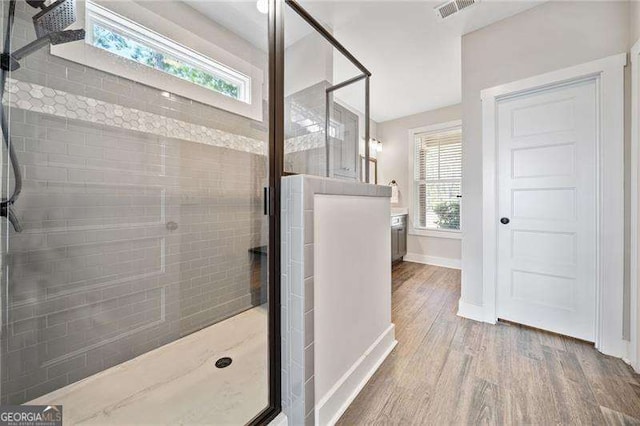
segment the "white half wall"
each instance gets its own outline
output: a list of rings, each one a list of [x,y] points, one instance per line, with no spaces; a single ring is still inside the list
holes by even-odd
[[[282,178],[282,276],[281,295],[282,333],[282,406],[290,425],[334,424],[396,344],[391,316],[391,295],[389,199],[391,195],[391,187],[372,185],[304,175],[296,175]],[[329,214],[325,204],[320,200],[320,219],[316,219],[315,200],[329,198]]]
[[[409,130],[421,127],[450,122],[461,119],[462,113],[461,105],[459,104],[380,123],[377,127],[378,138],[383,142],[383,150],[378,155],[379,183],[386,185],[392,180],[396,180],[399,187],[399,202],[391,207],[404,207],[409,209],[409,220],[411,220],[412,207],[409,203],[408,191],[412,190],[412,177],[409,172],[409,158],[412,147],[409,141]],[[459,268],[461,260],[461,240],[408,234],[407,249],[408,253],[404,260],[432,264],[439,266],[455,267]]]
[[[315,271],[314,294],[314,318],[316,425],[334,424],[395,345],[394,328],[391,322],[391,277],[389,217],[389,198],[316,194],[314,213],[314,267]]]

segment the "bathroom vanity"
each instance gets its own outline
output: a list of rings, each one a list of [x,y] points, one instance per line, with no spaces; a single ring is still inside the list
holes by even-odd
[[[396,213],[392,212],[391,219],[391,261],[395,262],[402,259],[407,253],[407,214],[404,212],[398,212]]]

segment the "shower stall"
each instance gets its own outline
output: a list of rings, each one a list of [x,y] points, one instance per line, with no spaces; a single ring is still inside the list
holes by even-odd
[[[326,30],[295,2],[275,0],[245,1],[191,0],[5,0],[0,3],[0,33],[3,38],[0,78],[2,141],[1,159],[0,404],[62,405],[65,423],[136,424],[262,424],[274,418],[281,408],[280,339],[280,177],[287,173],[307,173],[368,182],[369,146],[368,87],[370,74],[343,48],[326,43]],[[301,65],[300,48],[321,41],[327,75],[308,78]]]

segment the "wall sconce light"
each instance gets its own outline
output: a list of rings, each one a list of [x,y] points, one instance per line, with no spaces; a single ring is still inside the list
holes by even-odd
[[[259,12],[263,14],[267,14],[269,10],[269,4],[268,0],[257,0],[256,6]]]
[[[370,139],[369,143],[370,151],[381,152],[382,150],[382,143],[378,140],[374,139]]]

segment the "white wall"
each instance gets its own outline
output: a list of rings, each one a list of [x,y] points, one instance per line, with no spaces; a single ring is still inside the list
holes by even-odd
[[[630,6],[630,38],[629,42],[631,48],[638,42],[640,42],[640,2],[633,1]],[[636,338],[636,347],[635,349],[636,359],[631,359],[632,362],[636,371],[640,371],[640,339]],[[637,299],[635,300],[636,306],[636,312],[640,312],[640,292],[637,292]],[[638,73],[638,59],[631,58],[635,63],[632,72]],[[638,259],[637,264],[636,277],[640,277],[640,259]],[[640,315],[636,317],[637,323],[635,330],[640,330]],[[636,241],[640,236],[640,234],[637,234],[631,238],[636,238]],[[629,96],[629,103],[631,100],[631,96]],[[635,120],[639,119],[636,115]],[[635,284],[637,287],[637,278]],[[633,299],[630,303],[634,303]],[[635,88],[636,92],[639,89]]]
[[[629,2],[554,2],[547,3],[464,36],[462,40],[462,109],[463,131],[463,195],[462,226],[465,231],[462,247],[462,301],[482,306],[482,163],[481,159],[482,117],[480,91],[490,87],[627,51],[629,40]]]
[[[351,401],[361,386],[396,343],[391,322],[391,280],[389,216],[389,197],[329,195],[316,194],[314,200],[314,363],[316,410],[316,425],[332,424]]]
[[[635,0],[631,0],[630,5],[630,14],[629,12],[630,20],[630,42],[631,46],[638,40],[640,39],[640,1]]]
[[[461,119],[462,113],[461,105],[459,104],[380,123],[377,127],[377,133],[383,144],[383,151],[378,154],[379,183],[385,185],[394,179],[398,184],[400,193],[398,206],[412,209],[408,204],[408,195],[411,188],[412,177],[408,174],[410,145],[408,131],[412,129]],[[458,262],[461,258],[461,240],[409,235],[407,242],[408,253],[420,256],[426,256],[450,259]]]
[[[297,41],[286,48],[285,55],[285,97],[308,88],[320,82],[327,81],[331,83],[333,80],[333,54],[331,46],[319,35],[314,32]]]

